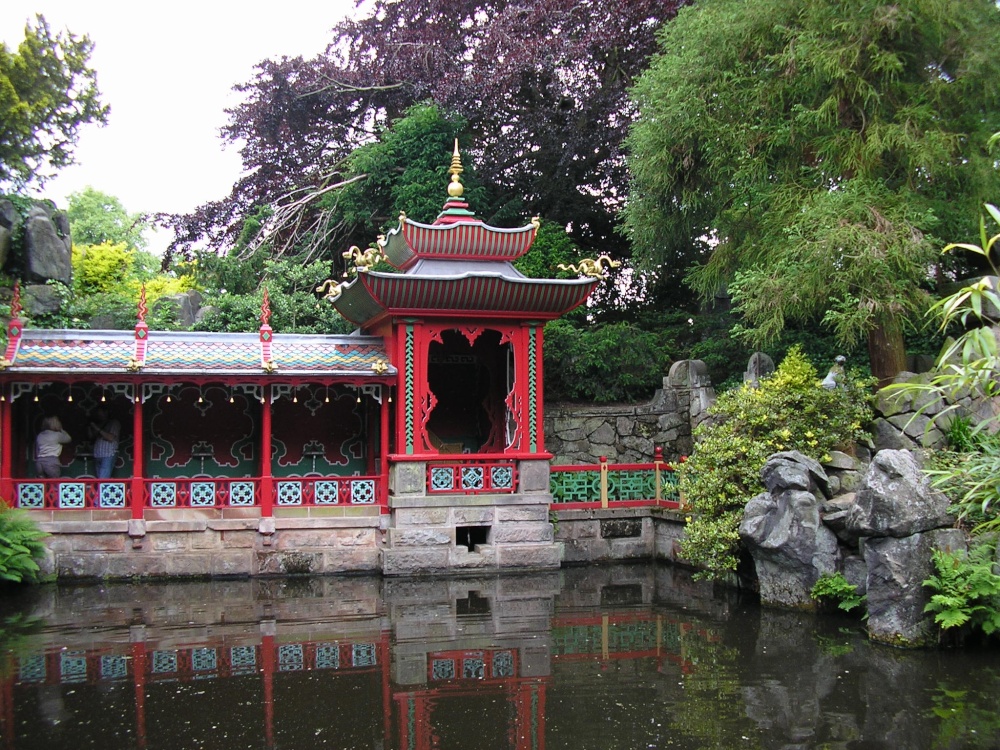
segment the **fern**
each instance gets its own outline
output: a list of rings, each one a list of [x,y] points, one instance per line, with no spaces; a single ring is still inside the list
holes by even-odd
[[[0,502],[0,581],[19,583],[26,581],[36,581],[40,570],[36,561],[44,552],[43,539],[45,535],[30,517],[20,511],[12,509]]]
[[[923,582],[924,586],[934,591],[924,611],[934,613],[934,620],[942,630],[960,627],[967,625],[981,629],[985,634],[990,635],[1000,630],[1000,576],[992,572],[995,563],[992,545],[984,544],[973,549],[968,554],[934,551],[932,559],[937,573]]]

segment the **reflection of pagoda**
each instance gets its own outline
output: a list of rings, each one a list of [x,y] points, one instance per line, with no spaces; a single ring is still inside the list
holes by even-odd
[[[271,329],[269,300],[264,288],[259,330],[234,333],[157,331],[146,324],[145,292],[140,297],[134,331],[25,330],[17,287],[0,374],[0,496],[36,515],[51,535],[55,568],[60,576],[237,575],[379,571],[390,574],[559,567],[561,555],[550,522],[549,458],[543,441],[543,324],[583,303],[599,282],[600,270],[574,280],[528,279],[511,265],[534,242],[539,222],[516,229],[498,229],[481,222],[462,200],[461,165],[456,143],[447,201],[433,225],[405,219],[369,251],[353,250],[357,279],[333,286],[328,295],[338,310],[361,329],[352,335],[292,335]],[[58,414],[68,433],[78,439],[104,411],[121,427],[119,451],[110,477],[95,478],[89,447],[78,441],[65,446],[58,478],[37,477],[32,459],[33,443],[46,417]],[[383,257],[400,273],[379,273],[371,268]]]
[[[364,270],[333,299],[337,310],[368,334],[383,337],[398,375],[391,453],[390,506],[394,511],[433,506],[434,515],[395,512],[382,567],[389,574],[413,569],[558,566],[559,557],[548,521],[548,458],[544,450],[542,396],[542,328],[544,323],[582,304],[600,279],[555,280],[526,278],[511,263],[530,249],[538,228],[537,220],[519,229],[501,229],[485,225],[462,200],[461,163],[456,141],[446,204],[434,224],[420,224],[401,215],[399,225],[378,242],[386,260],[403,273],[383,273]],[[455,529],[456,544],[446,551],[433,542],[442,522]]]

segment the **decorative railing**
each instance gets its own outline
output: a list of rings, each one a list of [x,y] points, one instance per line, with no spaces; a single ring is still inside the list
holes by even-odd
[[[159,478],[143,480],[144,492],[144,506],[150,508],[187,508],[253,507],[260,504],[260,483],[259,479],[243,478],[239,479],[217,478]]]
[[[132,495],[130,482],[126,480],[64,479],[33,479],[14,483],[15,501],[17,507],[35,510],[44,510],[103,509],[108,510],[125,509],[130,506]]]
[[[142,490],[141,507],[154,509],[193,508],[265,507],[261,478],[146,478],[141,480]],[[123,510],[133,507],[133,481],[129,479],[96,480],[92,478],[20,480],[13,483],[16,507],[34,510]],[[311,477],[277,478],[272,480],[271,505],[278,508],[285,507],[373,506],[380,505],[381,478],[373,476],[350,476],[346,477]]]
[[[658,506],[678,509],[682,505],[678,487],[678,477],[675,468],[663,461],[662,450],[657,448],[653,463],[637,464],[609,464],[604,456],[598,465],[575,465],[553,466],[550,471],[550,488],[553,498],[553,507],[569,509]]]
[[[511,460],[459,460],[427,463],[426,485],[428,494],[464,494],[509,493],[516,492],[518,483],[517,464]]]
[[[378,504],[380,478],[376,477],[350,476],[352,477],[312,477],[275,479],[275,507],[355,505],[374,505]]]

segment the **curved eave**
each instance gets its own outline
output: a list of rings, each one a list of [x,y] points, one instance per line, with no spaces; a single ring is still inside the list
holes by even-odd
[[[508,229],[493,227],[478,221],[457,223],[446,225],[428,225],[405,219],[395,228],[389,231],[381,245],[388,262],[398,269],[405,269],[418,259],[490,260],[513,261],[527,252],[536,237],[537,228],[532,224],[520,228]]]
[[[550,280],[515,278],[499,274],[468,274],[451,277],[423,277],[410,274],[387,274],[371,272],[361,275],[344,290],[334,303],[339,312],[351,322],[362,326],[387,313],[414,314],[425,313],[444,314],[453,313],[550,319],[560,316],[583,303],[599,283],[600,279]]]

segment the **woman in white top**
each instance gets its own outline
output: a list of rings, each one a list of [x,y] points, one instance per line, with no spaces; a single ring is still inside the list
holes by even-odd
[[[36,473],[42,478],[56,478],[60,476],[61,470],[60,457],[63,445],[71,442],[71,436],[63,430],[60,420],[55,415],[42,420],[42,429],[37,436],[35,450]]]

